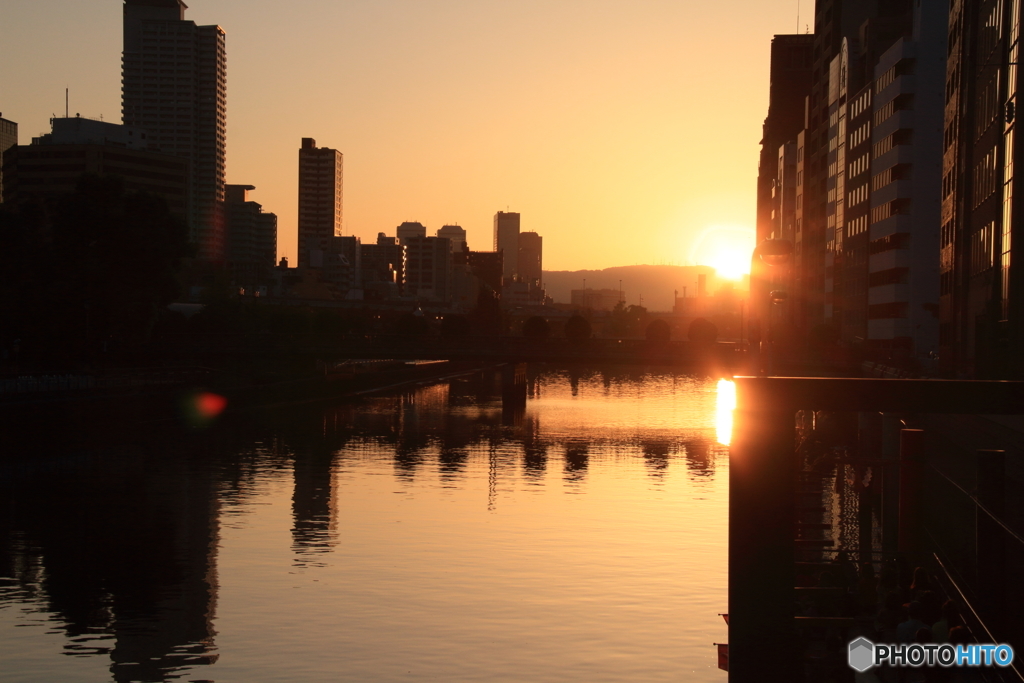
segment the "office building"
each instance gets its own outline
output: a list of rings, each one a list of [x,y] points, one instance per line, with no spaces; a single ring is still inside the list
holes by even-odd
[[[18,144],[18,124],[3,118],[0,113],[0,202],[3,202],[3,175],[2,171],[3,155],[6,150]]]
[[[520,223],[520,213],[498,211],[494,217],[494,251],[504,252],[503,265],[503,278],[507,281],[513,280],[517,274],[519,245]]]
[[[298,267],[323,267],[331,238],[342,235],[343,174],[343,156],[340,151],[328,148],[318,148],[313,138],[303,138],[299,152],[298,251]]]
[[[449,239],[453,253],[462,251],[466,242],[466,231],[461,226],[450,224],[444,226],[437,231],[437,236]]]
[[[125,0],[123,25],[122,106],[123,123],[128,127],[147,131],[162,152],[186,159],[190,166],[187,218],[192,242],[197,246],[199,260],[215,262],[223,260],[226,248],[223,211],[226,159],[226,55],[224,30],[215,25],[199,26],[184,18],[186,6],[181,0]]]
[[[361,278],[364,298],[375,300],[393,299],[402,295],[405,281],[406,257],[406,247],[400,243],[397,237],[391,237],[378,232],[376,244],[361,244]]]
[[[4,176],[3,193],[5,202],[20,202],[35,198],[51,200],[74,191],[83,173],[120,177],[127,191],[151,192],[165,198],[170,210],[186,220],[188,215],[189,163],[186,159],[144,149],[129,147],[122,141],[129,137],[126,127],[96,121],[90,122],[99,126],[82,125],[85,119],[52,119],[53,133],[36,137],[32,145],[10,147],[4,155],[2,169]]]
[[[449,239],[441,237],[423,237],[415,236],[404,239],[402,243],[406,248],[406,272],[405,295],[420,300],[441,303],[449,302],[452,294],[452,278],[453,260]]]
[[[531,285],[540,285],[543,276],[542,269],[542,237],[535,232],[521,232],[518,238],[518,258],[517,273],[520,279]]]
[[[396,230],[396,234],[399,241],[403,243],[410,238],[421,238],[426,237],[426,228],[422,223],[407,221],[399,225]]]
[[[277,215],[263,211],[262,205],[249,199],[249,192],[256,190],[255,185],[229,185],[225,187],[225,216],[227,231],[227,259],[235,284],[248,289],[269,284],[271,271],[276,263]]]

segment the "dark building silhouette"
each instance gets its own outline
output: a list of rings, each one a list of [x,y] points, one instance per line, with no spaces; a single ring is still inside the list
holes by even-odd
[[[520,225],[520,213],[498,211],[494,217],[494,252],[504,252],[505,256],[503,262],[503,277],[505,281],[512,281],[517,274],[518,262]]]
[[[159,195],[166,200],[171,211],[183,217],[188,216],[189,164],[187,160],[150,150],[144,132],[123,126],[76,117],[52,119],[52,133],[35,138],[32,145],[11,147],[4,155],[4,201],[20,202],[35,198],[48,200],[73,192],[83,173],[117,176],[122,179],[125,190],[149,192]]]
[[[535,232],[521,232],[518,237],[518,260],[517,273],[519,278],[527,283],[539,285],[543,277],[542,260],[542,250],[543,240],[541,236]]]
[[[468,265],[472,273],[494,292],[500,293],[503,269],[503,252],[471,251],[467,249],[454,252],[453,257],[455,263],[459,265]]]
[[[406,247],[399,243],[398,238],[388,236],[383,233],[378,233],[376,244],[361,244],[361,275],[364,298],[374,300],[384,300],[400,297],[404,290],[406,263]]]
[[[450,240],[442,237],[409,237],[401,240],[407,251],[405,293],[417,298],[437,302],[448,302],[452,296],[452,281],[453,261]]]
[[[1024,372],[1021,350],[1024,339],[1024,316],[1021,259],[1014,254],[1022,243],[1021,192],[1015,192],[1014,168],[1021,168],[1022,143],[1015,133],[1020,108],[1016,96],[1021,86],[1021,69],[1014,64],[1020,61],[1019,46],[1020,4],[952,0],[949,16],[943,149],[940,254],[940,365],[947,375],[1019,379]]]
[[[227,257],[235,284],[248,289],[269,284],[271,271],[276,263],[277,243],[277,214],[264,212],[261,204],[249,199],[248,193],[256,188],[251,185],[225,185],[225,213],[227,229]]]
[[[199,26],[184,18],[186,6],[181,0],[125,0],[123,25],[122,112],[124,125],[148,130],[163,152],[188,160],[191,167],[187,216],[193,242],[198,246],[198,258],[205,261],[223,261],[226,249],[223,212],[226,158],[226,60],[225,31],[217,25]]]
[[[6,150],[18,144],[18,126],[15,122],[5,119],[0,114],[0,203],[3,203],[3,174],[2,169],[3,159],[3,155]]]
[[[343,186],[343,156],[340,151],[328,148],[318,148],[313,138],[303,138],[299,154],[298,258],[299,268],[323,267],[325,258],[330,248],[330,239],[342,234]]]

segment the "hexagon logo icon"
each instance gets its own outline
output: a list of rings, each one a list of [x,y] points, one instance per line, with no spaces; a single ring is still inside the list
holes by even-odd
[[[874,644],[870,641],[863,637],[860,637],[850,643],[848,651],[848,662],[850,667],[858,672],[863,672],[871,668],[873,664]]]

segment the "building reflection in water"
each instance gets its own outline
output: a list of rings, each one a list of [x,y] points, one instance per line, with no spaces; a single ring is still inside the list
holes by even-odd
[[[102,436],[93,452],[55,440],[31,461],[50,463],[43,468],[26,467],[18,481],[0,476],[0,577],[11,577],[18,588],[0,591],[0,608],[39,600],[66,635],[68,654],[109,655],[113,681],[159,681],[178,677],[183,670],[216,662],[217,559],[221,519],[259,493],[261,476],[291,469],[292,561],[301,567],[322,564],[339,543],[338,476],[370,459],[388,463],[398,483],[435,475],[444,487],[462,486],[469,468],[487,466],[488,507],[494,510],[518,482],[541,487],[561,456],[561,479],[573,489],[585,483],[589,472],[611,458],[634,457],[656,481],[673,474],[673,464],[685,459],[684,475],[697,482],[710,478],[732,430],[731,384],[639,369],[558,372],[530,370],[526,407],[511,422],[502,406],[499,372],[482,373],[396,395],[373,397],[323,408],[294,406],[239,417],[203,433],[139,435],[133,447],[111,447]]]

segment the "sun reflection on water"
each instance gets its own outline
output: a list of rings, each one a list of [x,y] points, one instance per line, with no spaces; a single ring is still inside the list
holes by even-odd
[[[726,446],[730,445],[733,428],[733,412],[736,406],[736,390],[734,381],[723,379],[718,381],[717,390],[716,413],[716,438],[719,443]]]

